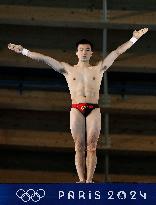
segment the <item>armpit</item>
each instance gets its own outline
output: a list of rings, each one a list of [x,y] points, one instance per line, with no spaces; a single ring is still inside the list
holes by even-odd
[[[103,61],[99,61],[96,66],[100,71],[103,71],[104,70],[103,65]]]
[[[62,68],[60,72],[63,74],[67,74],[71,72],[69,71],[71,71],[73,67],[67,63],[63,62],[61,62],[62,66]]]
[[[59,73],[63,74],[67,74],[67,70],[66,72],[65,68],[61,68],[60,70],[59,68]]]
[[[66,74],[67,72],[63,66],[61,67],[57,67],[57,68],[53,66],[50,67],[52,68],[56,71],[61,74]]]
[[[106,65],[102,67],[102,70],[105,70],[103,71],[107,70],[107,66]]]
[[[103,61],[102,66],[102,70],[104,71],[108,69],[113,63],[115,60],[119,55],[116,51],[117,50],[113,51],[108,55],[107,56]]]

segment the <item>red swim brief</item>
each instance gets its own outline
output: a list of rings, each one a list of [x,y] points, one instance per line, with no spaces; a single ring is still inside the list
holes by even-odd
[[[76,104],[72,104],[72,106],[70,107],[78,109],[84,116],[85,117],[86,117],[90,114],[93,109],[98,108],[99,108],[99,105],[98,104],[84,103],[80,103]]]

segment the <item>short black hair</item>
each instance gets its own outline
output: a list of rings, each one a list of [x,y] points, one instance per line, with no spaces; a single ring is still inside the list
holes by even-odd
[[[91,50],[93,50],[93,45],[89,40],[85,39],[82,39],[76,43],[76,49],[78,49],[79,44],[89,44],[91,46]]]

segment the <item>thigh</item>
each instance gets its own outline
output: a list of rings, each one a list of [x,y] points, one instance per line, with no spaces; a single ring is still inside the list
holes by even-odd
[[[97,140],[100,134],[101,128],[101,117],[100,108],[96,108],[87,116],[86,121],[86,125],[87,137],[87,141],[92,140],[91,138],[95,138],[93,139]]]
[[[81,113],[80,111],[75,108],[71,108],[70,115],[70,125],[71,133],[74,139],[77,138],[82,139],[80,140],[85,142],[85,118]]]

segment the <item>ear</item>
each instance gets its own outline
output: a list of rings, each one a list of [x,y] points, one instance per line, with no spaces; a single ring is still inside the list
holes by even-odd
[[[78,55],[78,50],[76,53],[77,57]]]
[[[91,57],[93,54],[93,52],[91,52]]]

